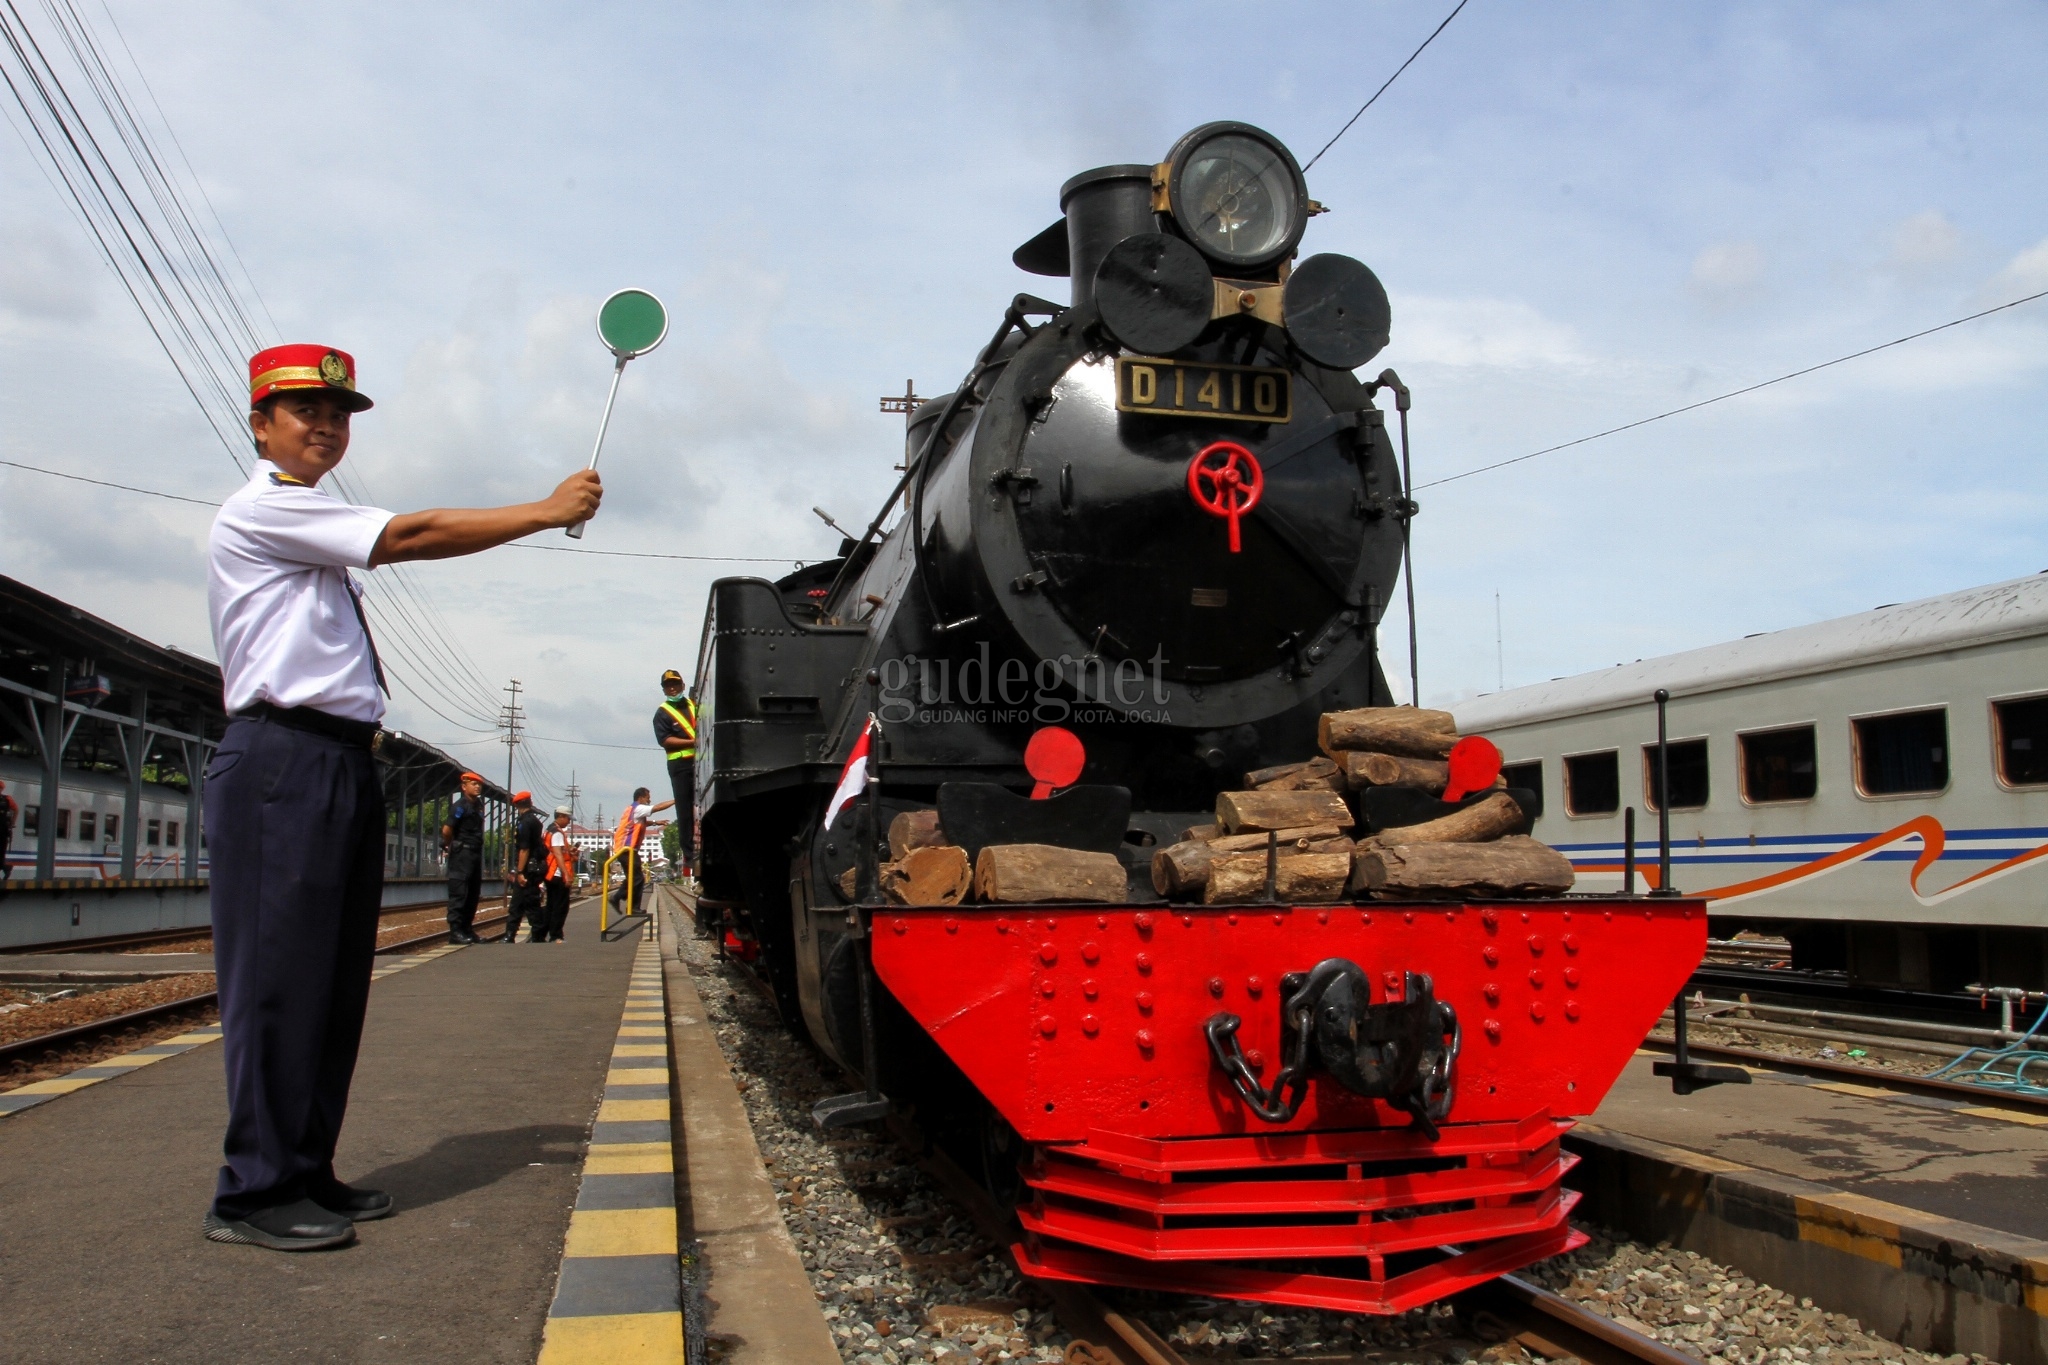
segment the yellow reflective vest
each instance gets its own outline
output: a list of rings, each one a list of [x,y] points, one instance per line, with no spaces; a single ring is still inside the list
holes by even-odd
[[[659,708],[665,711],[677,722],[686,741],[684,747],[667,751],[668,761],[672,762],[696,759],[696,751],[698,707],[695,701],[685,697],[681,708],[664,699]]]

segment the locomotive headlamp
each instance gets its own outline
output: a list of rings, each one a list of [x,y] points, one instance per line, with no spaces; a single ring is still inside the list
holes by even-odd
[[[1183,136],[1155,175],[1155,193],[1163,189],[1164,204],[1191,242],[1211,260],[1228,267],[1254,270],[1289,256],[1299,242],[1309,211],[1303,175],[1289,151],[1269,134],[1244,123],[1224,122],[1205,125]]]

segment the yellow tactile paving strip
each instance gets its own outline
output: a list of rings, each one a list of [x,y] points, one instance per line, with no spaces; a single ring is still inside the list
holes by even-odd
[[[214,1024],[164,1039],[134,1051],[81,1066],[61,1076],[35,1082],[0,1094],[0,1117],[32,1108],[49,1100],[88,1087],[218,1040],[221,1036],[221,1025]],[[459,950],[462,945],[450,944],[391,959],[377,959],[379,964],[371,973],[373,981],[419,966]]]
[[[660,950],[651,927],[638,948],[603,1097],[595,1120],[540,1355],[540,1365],[681,1365],[685,1358],[670,1105],[670,1070]]]

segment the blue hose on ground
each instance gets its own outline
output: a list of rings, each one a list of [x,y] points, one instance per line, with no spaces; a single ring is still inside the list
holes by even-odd
[[[2044,1007],[2031,1026],[2018,1039],[1997,1049],[1968,1048],[1955,1059],[1929,1075],[1928,1079],[1945,1079],[2031,1097],[2048,1098],[2048,1051],[2027,1045],[2048,1021],[2048,1007]],[[2038,1068],[2038,1080],[2028,1080],[2029,1068]]]

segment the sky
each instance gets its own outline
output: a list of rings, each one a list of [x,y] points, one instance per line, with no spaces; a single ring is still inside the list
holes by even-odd
[[[573,772],[587,813],[663,779],[649,724],[662,668],[694,669],[708,584],[827,556],[838,540],[809,510],[864,524],[894,481],[903,428],[878,397],[949,390],[1019,289],[1063,298],[1061,282],[1018,273],[1009,252],[1056,218],[1059,183],[1095,164],[1156,161],[1191,126],[1228,117],[1268,128],[1307,161],[1441,20],[1454,1],[1302,4],[418,5],[350,9],[80,0],[107,45],[126,44],[261,299],[266,337],[349,349],[376,408],[358,419],[347,471],[372,502],[398,510],[536,499],[588,458],[611,368],[591,326],[600,299],[627,284],[658,293],[675,318],[666,344],[625,372],[602,466],[608,499],[580,549],[752,558],[731,564],[564,553],[561,536],[368,579],[464,666],[393,663],[400,683],[389,722],[501,774],[506,756],[486,722],[516,677],[534,736],[514,779],[552,802]],[[1431,482],[1692,402],[2048,288],[2047,9],[2035,4],[1471,4],[1308,175],[1324,204],[1302,247],[1364,259],[1390,289],[1394,339],[1380,358],[1412,385],[1421,696],[1426,705],[2048,569],[2047,300],[1632,432],[1434,488]],[[0,458],[207,499],[233,491],[237,469],[22,139],[0,137]],[[0,468],[0,570],[142,634],[211,657],[203,583],[208,510]],[[1405,678],[1404,618],[1384,623],[1388,674]],[[387,655],[430,649],[385,633]]]

